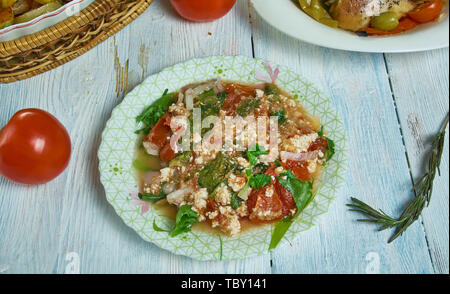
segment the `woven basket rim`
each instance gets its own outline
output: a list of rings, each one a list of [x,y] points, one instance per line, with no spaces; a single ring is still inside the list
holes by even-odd
[[[71,16],[60,22],[47,28],[35,33],[21,37],[17,39],[9,41],[0,42],[0,57],[14,55],[38,47],[42,46],[56,40],[69,33],[77,30],[91,21],[109,9],[110,9],[123,0],[96,0],[84,9],[77,15]]]
[[[149,7],[153,0],[98,0],[81,11],[79,15],[68,19],[40,32],[12,41],[0,43],[0,83],[9,83],[29,78],[53,69],[85,53],[118,32],[125,26],[133,21]]]

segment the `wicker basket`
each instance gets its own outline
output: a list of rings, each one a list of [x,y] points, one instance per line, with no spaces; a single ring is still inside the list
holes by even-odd
[[[0,82],[8,83],[32,77],[61,65],[83,54],[111,36],[135,19],[151,4],[153,0],[97,0],[86,8],[82,10],[78,16],[73,16],[53,26],[39,32],[15,40],[0,43]]]

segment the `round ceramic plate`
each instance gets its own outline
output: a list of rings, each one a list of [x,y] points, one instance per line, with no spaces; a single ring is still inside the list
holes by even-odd
[[[423,51],[428,50],[449,47],[449,20],[448,13],[449,9],[447,0],[444,9],[443,16],[440,21],[422,25],[411,31],[399,35],[384,37],[360,37],[353,33],[343,30],[330,28],[314,20],[299,9],[292,0],[251,0],[255,9],[261,17],[271,25],[279,30],[292,37],[316,45],[337,49],[353,51],[386,53]]]
[[[280,71],[276,83],[279,87],[297,97],[309,113],[320,117],[329,137],[336,142],[336,155],[326,165],[315,199],[297,218],[278,247],[282,246],[289,240],[293,240],[300,232],[308,229],[315,223],[318,216],[326,212],[331,202],[344,180],[345,146],[345,132],[343,126],[329,100],[309,82],[298,74],[285,67],[267,63],[262,60],[239,56],[223,56],[201,59],[195,59],[166,69],[159,73],[148,78],[125,97],[122,103],[114,109],[102,135],[102,142],[98,153],[100,164],[101,181],[105,188],[107,199],[127,225],[134,229],[142,238],[174,253],[202,260],[238,259],[267,253],[269,246],[273,224],[258,229],[248,230],[234,238],[193,230],[192,232],[172,238],[168,233],[159,231],[153,224],[164,229],[170,229],[174,222],[160,215],[149,203],[138,200],[137,194],[138,184],[131,166],[137,139],[135,132],[139,127],[134,118],[141,113],[144,108],[161,96],[165,89],[176,91],[186,85],[218,78],[249,83],[255,83],[263,81],[270,81],[276,71]]]

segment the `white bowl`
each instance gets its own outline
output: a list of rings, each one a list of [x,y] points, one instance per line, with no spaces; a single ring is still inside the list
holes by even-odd
[[[316,21],[307,15],[296,6],[292,0],[251,0],[252,4],[259,15],[268,23],[279,30],[296,39],[320,46],[343,50],[366,52],[371,52],[386,53],[423,51],[428,50],[449,47],[449,31],[448,2],[447,0],[444,9],[444,16],[439,21],[421,25],[411,31],[392,36],[368,37],[360,37],[354,33],[339,29],[333,29]]]
[[[95,1],[96,0],[74,0],[53,11],[49,12],[27,22],[18,24],[12,25],[0,30],[0,42],[9,41],[14,40],[27,35],[35,33],[54,25],[62,21],[71,16],[75,15]]]

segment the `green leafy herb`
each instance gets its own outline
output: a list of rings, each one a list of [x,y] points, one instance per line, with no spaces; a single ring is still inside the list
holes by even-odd
[[[169,167],[180,167],[184,166],[189,163],[191,158],[192,158],[192,152],[188,151],[189,152],[184,152],[179,155],[173,159],[169,162]]]
[[[175,103],[175,93],[168,93],[168,90],[166,89],[162,96],[151,105],[144,110],[141,114],[136,117],[136,122],[144,124],[144,128],[141,129],[135,132],[139,134],[142,132],[146,135],[151,129],[166,112],[171,104]]]
[[[203,92],[203,93],[198,96],[198,98],[202,100],[203,99],[208,98],[214,96],[216,96],[214,89],[211,89],[211,90]]]
[[[265,87],[265,94],[268,95],[279,95],[278,90],[277,90],[276,86],[275,86],[271,84],[267,84]]]
[[[221,105],[223,105],[223,104],[225,101],[228,95],[228,92],[222,92],[218,94],[217,93],[217,97]]]
[[[319,137],[323,137],[324,133],[324,129],[323,124],[318,132]]]
[[[283,108],[282,110],[279,110],[271,113],[271,116],[276,116],[278,119],[278,123],[282,124],[286,122],[287,118],[286,117],[286,112]]]
[[[292,216],[289,216],[276,223],[274,229],[272,233],[271,239],[269,247],[269,251],[275,249],[278,245],[292,224],[294,219]]]
[[[221,152],[219,152],[217,156],[214,160],[207,163],[204,167],[199,173],[198,184],[202,187],[207,189],[209,194],[213,193],[217,186],[225,180],[227,173],[233,169],[234,165],[230,158]]]
[[[153,230],[159,232],[169,232],[171,231],[167,230],[161,228],[156,224],[156,220],[154,218],[153,225]]]
[[[277,157],[277,159],[275,159],[275,166],[278,167],[282,166],[280,161]]]
[[[218,106],[214,104],[203,104],[205,105],[201,105],[201,114],[202,118],[205,118],[209,116],[216,116],[219,112],[219,106]]]
[[[297,216],[307,205],[312,200],[313,196],[311,191],[313,183],[306,181],[302,181],[295,177],[291,170],[286,171],[288,172],[283,173],[277,178],[279,183],[285,187],[291,194],[296,204],[297,208]],[[287,179],[283,179],[284,176]]]
[[[271,241],[269,246],[269,250],[275,249],[293,222],[295,216],[298,216],[306,207],[312,200],[314,196],[311,191],[313,184],[310,182],[300,180],[294,176],[291,170],[289,170],[277,177],[279,183],[285,187],[291,194],[294,199],[297,207],[297,211],[294,217],[289,216],[277,223],[271,237]],[[287,177],[284,180],[283,177]]]
[[[252,181],[256,181],[253,184],[258,185],[259,180],[252,180],[253,176],[253,166],[255,166],[258,162],[258,156],[260,155],[269,154],[269,152],[264,150],[265,149],[261,147],[257,144],[253,147],[255,148],[250,148],[250,150],[246,151],[247,158],[249,159],[250,167],[251,168],[246,169],[245,174],[246,172],[247,181],[243,189],[239,192],[241,194],[239,195],[244,195],[248,188],[249,188]],[[261,179],[264,181],[263,177]],[[256,171],[257,173],[257,168]]]
[[[236,210],[241,206],[243,200],[237,196],[237,193],[233,192],[231,197],[231,201],[230,204],[233,209]]]
[[[388,241],[389,244],[405,232],[406,229],[418,219],[425,207],[429,205],[433,190],[433,183],[437,172],[440,176],[440,166],[445,143],[445,131],[449,121],[449,115],[448,113],[443,126],[436,135],[432,143],[431,153],[428,162],[428,170],[415,184],[412,189],[416,196],[406,207],[398,219],[389,216],[381,210],[377,210],[365,203],[357,199],[352,197],[349,206],[351,211],[359,212],[367,217],[366,219],[359,219],[357,221],[373,223],[380,225],[379,231],[380,231],[390,228],[395,228],[395,231]]]
[[[321,138],[325,138],[326,142],[327,140],[327,144],[326,161],[327,161],[331,160],[335,153],[335,145],[334,141],[328,138],[329,137],[324,137],[324,128],[322,125],[319,131],[318,130],[318,134]]]
[[[327,157],[326,161],[327,161],[331,160],[335,153],[335,145],[334,141],[326,137],[326,139],[328,147]]]
[[[219,260],[222,260],[223,258],[223,241],[220,235],[218,236],[219,240],[219,246],[220,244],[219,251]]]
[[[245,117],[247,116],[255,109],[259,106],[261,102],[260,99],[254,98],[250,98],[241,102],[237,108],[236,111],[241,117]]]
[[[259,174],[254,176],[249,179],[249,184],[252,188],[257,189],[259,189],[265,186],[266,185],[270,185],[271,181],[271,177],[269,175],[263,174]]]
[[[176,218],[176,223],[174,228],[170,233],[171,236],[174,237],[179,235],[190,231],[193,224],[198,223],[198,213],[192,210],[192,206],[190,205],[182,205],[179,209]]]
[[[258,161],[258,156],[260,155],[264,155],[269,154],[269,152],[265,150],[257,144],[256,144],[254,148],[256,150],[248,150],[246,153],[247,157],[249,160],[251,166],[255,165]],[[253,149],[252,147],[251,149]]]
[[[144,201],[155,201],[155,202],[160,200],[166,198],[167,195],[162,191],[158,194],[158,195],[142,193],[138,193],[139,200],[140,199]]]
[[[260,162],[252,166],[252,170],[253,174],[261,174],[265,173],[269,166],[270,165],[268,165],[264,163]]]

